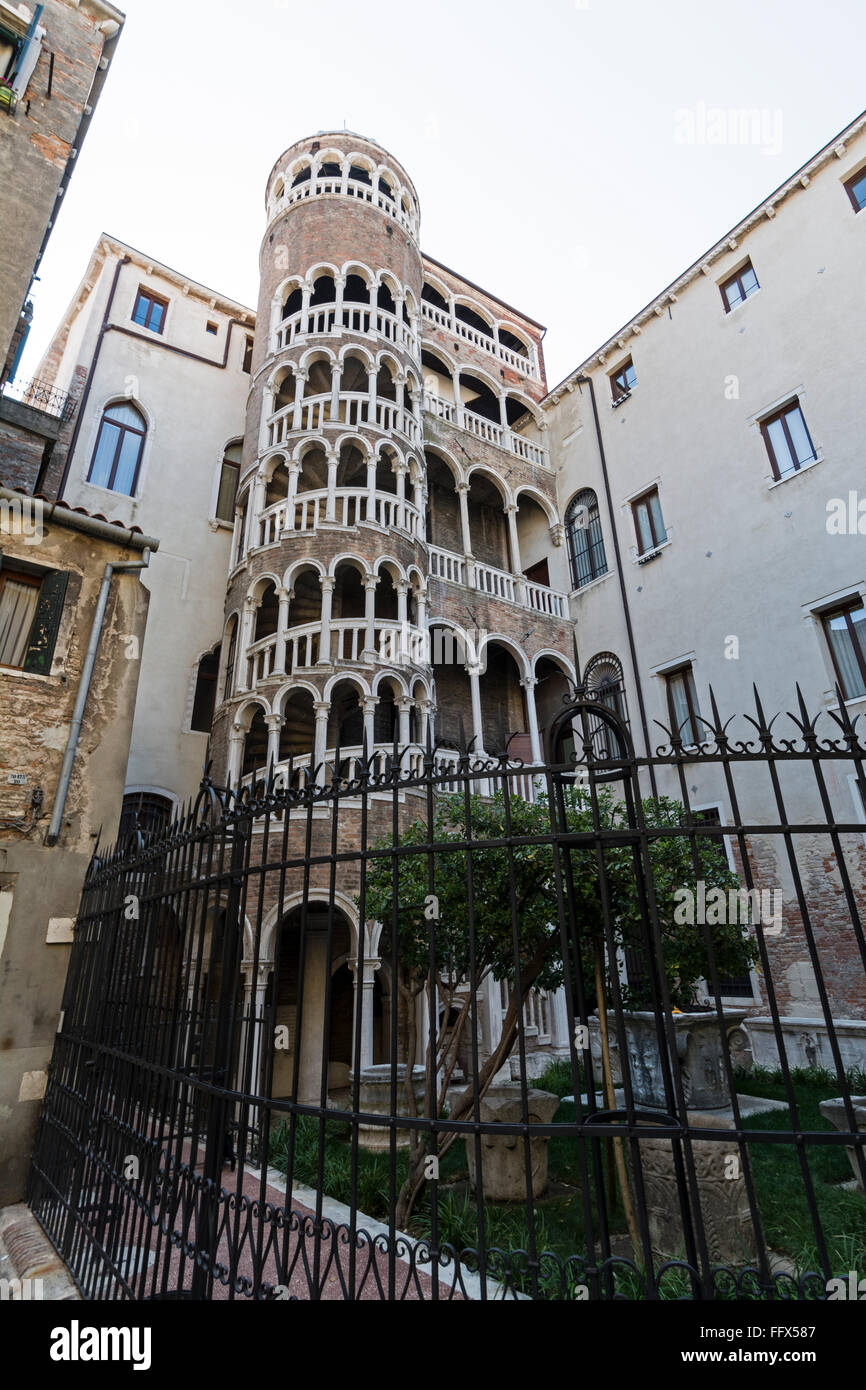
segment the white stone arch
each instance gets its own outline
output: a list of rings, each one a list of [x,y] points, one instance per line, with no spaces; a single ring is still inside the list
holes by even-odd
[[[363,577],[367,578],[373,575],[368,561],[362,556],[348,552],[344,552],[334,557],[330,563],[327,573],[328,577],[335,578],[340,565],[348,564],[356,567]]]
[[[303,888],[285,896],[281,912],[279,903],[266,915],[262,923],[259,940],[259,961],[261,965],[273,965],[275,958],[275,934],[280,924],[297,908],[303,906],[304,902],[329,905],[332,899],[328,891],[311,887],[305,892]],[[333,893],[333,902],[349,923],[352,956],[357,957],[359,942],[359,919],[357,907],[349,895],[335,889]],[[245,929],[245,964],[251,966],[255,958],[255,944],[252,931],[248,937]],[[372,954],[365,942],[365,957],[369,960]]]
[[[544,421],[538,404],[526,393],[510,383],[501,393],[506,399],[515,400],[531,415],[538,429],[546,429],[546,421]]]
[[[341,278],[341,271],[336,264],[325,261],[321,261],[314,264],[308,268],[304,276],[304,282],[311,291],[315,288],[315,281],[325,275],[337,281]]]
[[[377,440],[373,446],[373,456],[378,460],[383,451],[387,450],[389,454],[395,456],[395,460],[398,465],[404,465],[406,462],[406,457],[401,447],[395,440],[385,437]]]
[[[378,577],[384,565],[385,566],[391,566],[397,572],[400,582],[407,583],[408,579],[405,568],[395,556],[389,555],[384,555],[377,558],[373,563],[373,574]]]
[[[267,719],[273,712],[266,696],[262,695],[256,695],[245,699],[234,713],[233,720],[235,726],[241,727],[245,734],[249,733],[256,711],[260,710]]]
[[[377,673],[372,684],[372,695],[378,696],[381,685],[385,680],[396,682],[404,698],[411,699],[411,694],[405,678],[396,668],[386,668]]]
[[[318,702],[321,698],[320,692],[312,682],[293,678],[284,683],[273,696],[273,713],[278,715],[282,721],[285,717],[285,704],[292,694],[299,692],[307,693],[311,696],[314,702]]]
[[[419,703],[418,688],[420,686],[423,692],[423,700],[427,702],[432,702],[432,681],[425,676],[420,674],[414,674],[411,679],[411,687],[410,698],[417,704]]]
[[[281,309],[285,301],[291,293],[298,289],[303,289],[306,282],[305,277],[302,273],[295,273],[286,277],[275,290],[273,298],[273,303],[278,305]]]
[[[301,463],[302,468],[308,454],[315,452],[322,452],[327,456],[330,451],[330,446],[323,436],[315,435],[306,437],[299,441],[292,452],[291,462]]]
[[[539,489],[529,484],[520,484],[515,487],[513,498],[514,502],[519,508],[521,496],[526,496],[538,504],[547,517],[550,526],[556,526],[559,522],[558,510],[552,500],[544,495]]]
[[[377,371],[381,371],[383,367],[387,368],[394,384],[407,375],[403,364],[392,348],[383,348],[376,354],[375,361]]]
[[[559,666],[563,674],[574,683],[577,679],[573,663],[559,651],[555,649],[543,649],[535,653],[531,659],[531,675],[535,677],[537,667],[539,662],[545,659],[552,661]]]
[[[516,338],[522,343],[526,350],[526,355],[528,362],[530,359],[533,345],[526,330],[507,319],[497,319],[494,324],[496,340],[499,341],[498,336],[500,328]]]
[[[424,283],[428,285],[442,297],[448,305],[453,305],[454,299],[454,292],[444,281],[439,279],[435,272],[429,272],[425,267],[424,272]]]
[[[340,349],[338,359],[341,365],[345,365],[346,360],[350,357],[362,360],[368,373],[377,366],[377,362],[372,352],[362,344],[348,343]]]
[[[212,643],[200,651],[193,661],[188,671],[188,682],[182,728],[184,733],[203,732],[192,730],[191,724],[198,682],[199,668],[205,657],[212,656],[219,648],[220,654],[220,660],[217,674],[214,704],[214,711],[219,705],[220,676],[222,668],[222,648],[223,636],[221,635]]]
[[[399,202],[399,196],[403,189],[402,183],[395,171],[386,164],[379,164],[375,171],[375,181],[378,192],[378,182],[380,178],[388,183],[392,191],[392,196],[395,202]]]
[[[347,432],[339,437],[333,446],[338,457],[345,446],[350,445],[356,448],[364,455],[365,459],[370,460],[375,457],[373,443],[366,437],[356,432]]]
[[[289,190],[295,186],[295,181],[300,173],[309,168],[311,172],[311,178],[313,174],[314,163],[312,156],[304,154],[298,157],[289,167],[285,172],[285,177]]]
[[[338,360],[337,355],[333,349],[320,345],[306,349],[297,363],[297,371],[308,372],[310,366],[319,361],[327,361],[332,371]]]
[[[484,633],[478,648],[479,659],[491,645],[498,645],[504,647],[514,658],[522,678],[528,678],[531,673],[529,659],[518,643],[504,633]]]
[[[333,148],[326,148],[317,152],[313,157],[313,179],[319,178],[320,171],[325,164],[330,163],[336,164],[344,171],[346,166],[346,157],[343,151]]]
[[[425,342],[424,349],[430,355],[438,359],[447,367],[449,377],[452,378],[459,369],[469,370],[468,366],[463,363],[448,350],[444,348],[437,342],[429,344]],[[422,362],[422,375],[425,369]]]
[[[346,172],[353,166],[363,168],[370,176],[375,190],[375,177],[377,170],[377,166],[375,161],[370,155],[357,151],[350,151],[344,157]]]
[[[463,362],[458,364],[461,381],[466,376],[473,377],[489,388],[498,399],[508,394],[518,394],[515,392],[507,391],[501,379],[497,380],[492,372],[483,367],[479,367],[474,363]],[[466,409],[472,409],[467,404]]]
[[[470,465],[466,472],[466,480],[470,485],[473,478],[480,475],[492,482],[503,501],[503,510],[514,503],[509,484],[493,470],[489,464],[481,462]]]
[[[344,263],[341,269],[341,274],[344,280],[351,275],[356,275],[360,278],[365,280],[370,291],[376,284],[376,274],[369,266],[360,261],[351,260]]]
[[[495,335],[495,319],[493,314],[470,296],[463,294],[455,293],[453,299],[454,313],[456,318],[456,311],[458,307],[462,307],[474,313],[490,326],[490,331],[489,335],[492,339]]]
[[[285,448],[279,448],[264,456],[257,470],[257,475],[267,483],[270,483],[279,466],[282,465],[288,470],[290,463],[290,457]]]
[[[410,585],[423,595],[427,593],[427,578],[416,564],[411,564],[408,568],[406,575],[407,581]],[[417,586],[414,578],[417,577]]]
[[[259,605],[269,583],[273,584],[278,591],[281,586],[281,578],[276,572],[266,572],[257,575],[250,581],[245,598],[255,602]]]
[[[469,480],[463,465],[451,451],[438,443],[434,444],[425,443],[424,450],[425,456],[430,455],[436,457],[447,466],[452,475],[455,491]]]
[[[371,691],[369,683],[360,672],[353,670],[342,670],[334,673],[327,682],[322,698],[324,703],[330,702],[334,691],[338,685],[344,682],[357,686],[362,700],[371,698]]]
[[[445,629],[454,632],[461,640],[465,653],[464,667],[477,666],[479,663],[481,646],[477,647],[468,630],[452,619],[438,616],[430,620],[429,629],[431,636],[435,629]]]
[[[416,316],[421,312],[419,301],[413,289],[409,286],[404,286],[404,292],[406,303],[406,307],[410,317]]]
[[[326,568],[322,561],[312,557],[304,557],[296,560],[287,568],[283,580],[283,586],[287,591],[293,588],[295,579],[298,575],[306,570],[313,570],[318,574],[320,579],[326,576]]]

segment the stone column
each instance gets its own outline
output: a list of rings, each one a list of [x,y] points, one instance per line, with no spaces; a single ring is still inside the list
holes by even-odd
[[[290,531],[295,530],[295,517],[299,480],[302,466],[300,462],[295,460],[289,464],[289,476],[288,491],[286,503],[286,528]]]
[[[407,529],[406,506],[406,481],[408,473],[408,466],[404,464],[398,464],[396,469],[397,491],[397,497],[398,503],[396,519],[397,526],[403,529]]]
[[[461,483],[457,485],[460,508],[461,533],[466,572],[466,582],[469,587],[475,588],[475,567],[471,544],[471,535],[468,503],[469,489],[469,483]]]
[[[280,736],[282,725],[282,718],[278,713],[266,716],[265,722],[268,730],[268,746],[267,761],[270,769],[275,769],[280,760],[279,755]]]
[[[293,431],[300,431],[303,426],[303,409],[304,388],[308,377],[306,371],[298,370],[295,377],[295,391],[292,426]]]
[[[325,786],[325,763],[327,751],[327,732],[330,713],[330,703],[317,701],[314,705],[316,719],[312,773],[314,774],[317,786]]]
[[[476,666],[468,666],[467,670],[470,680],[472,707],[473,733],[475,741],[475,754],[481,754],[484,750],[483,727],[481,703],[480,681],[481,669]]]
[[[340,277],[335,280],[336,299],[335,304],[335,330],[343,328],[345,278]]]
[[[249,660],[248,653],[253,639],[255,616],[258,610],[258,604],[254,598],[249,597],[244,600],[240,634],[236,659],[236,688],[240,693],[250,690],[249,673]]]
[[[299,331],[301,335],[305,335],[309,333],[309,324],[310,304],[312,296],[312,286],[304,284],[302,288],[302,304]]]
[[[399,720],[399,741],[401,749],[405,748],[410,744],[411,738],[410,717],[414,702],[410,699],[402,699],[398,702]]]
[[[297,1015],[299,1025],[296,1043],[300,1053],[298,1103],[302,1105],[319,1105],[321,1097],[323,1072],[328,1063],[324,1024],[325,1005],[329,983],[328,970],[327,931],[311,929],[308,923],[305,935],[304,974],[302,1003]]]
[[[374,426],[377,422],[377,383],[378,369],[374,367],[368,371],[369,419],[369,423]]]
[[[331,666],[331,625],[333,602],[333,596],[336,584],[336,578],[323,575],[320,579],[322,594],[320,649],[318,666]]]
[[[418,703],[419,713],[419,743],[426,749],[429,731],[433,714],[433,707],[428,701],[422,701]]]
[[[509,426],[507,412],[507,397],[503,394],[499,396],[500,422],[504,433],[509,432]]]
[[[417,614],[417,626],[422,631],[426,631],[427,627],[427,596],[426,591],[419,588],[415,592],[416,596]]]
[[[338,363],[332,367],[331,401],[330,410],[330,418],[331,422],[338,421],[341,419],[340,410],[340,391],[343,371],[342,364]]]
[[[398,620],[401,630],[408,625],[408,583],[402,580],[397,583],[398,613]]]
[[[523,575],[517,521],[518,507],[514,504],[509,504],[504,509],[508,524],[511,570],[515,583],[515,592],[523,606],[528,606],[528,598],[525,579]]]
[[[376,509],[377,461],[374,456],[367,461],[367,511],[366,520],[374,524],[377,520]]]
[[[365,620],[366,624],[364,648],[361,658],[366,662],[375,662],[378,657],[376,642],[375,615],[375,596],[380,581],[377,577],[369,576],[364,579],[365,597]]]
[[[460,385],[460,374],[458,369],[453,373],[452,380],[454,399],[454,412],[455,422],[460,428],[465,428],[464,410]]]
[[[229,738],[227,778],[229,786],[233,788],[237,785],[241,775],[243,752],[246,734],[246,730],[239,723],[233,723]]]
[[[542,764],[543,756],[535,696],[535,690],[538,683],[534,677],[521,678],[521,686],[524,688],[531,746],[532,759],[535,764]]]
[[[293,591],[282,588],[277,591],[279,605],[278,628],[275,655],[275,666],[272,674],[282,676],[287,674],[286,667],[287,634],[290,620],[290,609]]]
[[[560,987],[550,998],[552,1016],[551,1027],[551,1038],[552,1046],[559,1051],[567,1053],[570,1047],[568,1016],[566,996],[564,987]]]
[[[355,1017],[353,1021],[353,1042],[356,1035],[357,1021],[357,1009],[361,1009],[360,1054],[353,1069],[363,1071],[374,1065],[374,1000],[375,978],[381,964],[380,959],[370,961],[365,960],[363,970],[363,979],[359,990],[357,959],[352,966],[354,980],[355,1002]]]
[[[326,522],[334,522],[336,518],[336,488],[339,463],[339,456],[329,452],[327,456],[328,460],[328,482],[327,487]]]
[[[378,698],[374,696],[365,698],[363,702],[365,736],[367,744],[367,754],[369,758],[373,753],[375,748],[375,715],[378,704]]]

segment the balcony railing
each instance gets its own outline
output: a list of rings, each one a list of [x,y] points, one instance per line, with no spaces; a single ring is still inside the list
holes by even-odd
[[[410,326],[390,312],[359,304],[345,303],[339,317],[335,304],[312,308],[308,312],[299,311],[280,323],[275,333],[273,349],[277,353],[291,347],[298,341],[313,336],[329,336],[342,331],[384,339],[395,346],[404,350],[417,360],[420,356],[420,345]]]
[[[370,204],[390,216],[409,232],[413,237],[417,236],[417,226],[415,218],[409,214],[391,197],[372,185],[350,178],[344,178],[341,174],[334,177],[322,177],[308,180],[286,190],[283,196],[274,206],[272,216],[277,216],[281,210],[318,196],[348,196]]]
[[[534,380],[540,380],[540,374],[535,352],[528,356],[512,349],[461,320],[450,313],[424,300],[422,304],[422,315],[428,322],[441,329],[450,336],[456,336],[461,338],[504,363],[521,374]]]
[[[423,540],[421,514],[414,505],[392,494],[380,492],[371,493],[365,489],[337,489],[334,495],[333,515],[328,517],[329,491],[322,490],[298,495],[293,503],[286,500],[275,504],[263,512],[259,520],[259,545],[264,546],[278,543],[288,534],[313,532],[326,525],[335,525],[345,529],[353,528],[366,521],[374,523],[388,530],[404,530],[417,539]]]
[[[431,414],[473,434],[485,441],[507,451],[534,465],[549,467],[549,455],[547,450],[509,429],[474,413],[469,408],[443,399],[429,392],[425,392],[424,407]]]
[[[328,425],[341,425],[353,430],[364,424],[387,434],[400,433],[416,447],[421,447],[424,433],[419,422],[411,412],[393,402],[377,398],[373,401],[368,393],[340,392],[334,413],[332,393],[308,397],[298,403],[285,406],[270,416],[268,422],[269,447],[277,447],[285,443],[291,433],[319,433]]]
[[[25,382],[5,383],[2,389],[2,398],[16,401],[32,407],[67,423],[74,418],[78,404],[78,399],[70,394],[59,390],[50,383],[37,379]]]
[[[291,628],[284,634],[286,654],[284,668],[278,668],[277,657],[281,636],[274,633],[250,645],[247,651],[247,690],[253,691],[264,682],[316,667],[322,658],[322,625],[320,621]],[[429,632],[407,624],[401,626],[397,620],[375,619],[373,629],[374,659],[382,664],[423,666],[429,664]],[[329,664],[346,663],[364,664],[368,627],[366,618],[340,620],[332,619],[329,625]]]
[[[568,597],[565,593],[534,583],[478,561],[470,562],[461,556],[434,546],[428,546],[431,577],[469,587],[505,602],[515,603],[539,613],[559,619],[567,619],[569,615]]]

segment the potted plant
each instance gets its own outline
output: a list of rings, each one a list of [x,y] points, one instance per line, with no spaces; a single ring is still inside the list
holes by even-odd
[[[9,82],[5,79],[0,79],[0,108],[13,111],[17,102],[17,95]]]

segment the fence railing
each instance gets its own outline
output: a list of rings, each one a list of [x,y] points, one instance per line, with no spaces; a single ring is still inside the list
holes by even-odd
[[[550,763],[535,767],[458,748],[355,746],[329,754],[326,777],[299,758],[225,791],[206,781],[196,804],[165,830],[97,850],[85,883],[33,1163],[29,1202],[87,1297],[228,1299],[824,1299],[866,1256],[866,940],[866,742],[844,709],[766,719],[759,700],[749,718],[723,721],[713,699],[702,745],[686,747],[676,728],[651,755],[636,757],[626,724],[580,691],[553,721]],[[727,985],[745,974],[754,979],[755,1005],[732,1005]]]
[[[63,423],[68,423],[74,418],[78,403],[77,398],[66,392],[60,391],[51,384],[37,379],[24,382],[8,382],[3,385],[2,392],[3,398],[20,402],[60,419]]]

